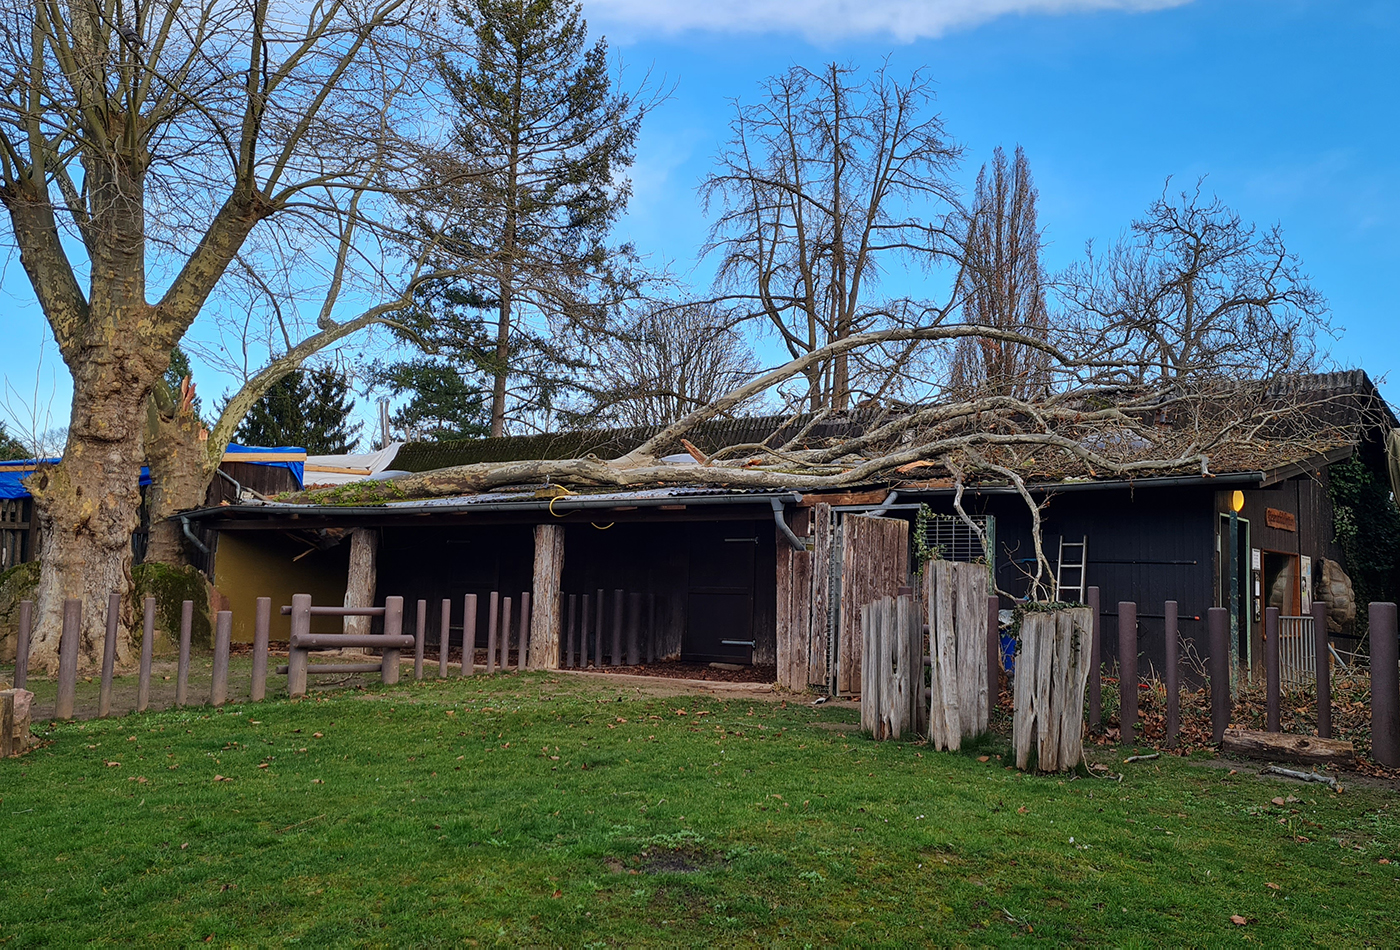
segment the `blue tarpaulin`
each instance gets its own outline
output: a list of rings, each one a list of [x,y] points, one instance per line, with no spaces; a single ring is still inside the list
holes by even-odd
[[[299,486],[303,484],[305,453],[304,449],[293,447],[257,447],[232,445],[226,449],[225,460],[285,468],[292,472]],[[23,499],[31,496],[21,481],[34,473],[38,465],[59,463],[60,458],[47,458],[7,461],[0,461],[0,499]],[[144,487],[151,484],[149,469],[142,465],[139,484]],[[244,455],[251,456],[247,458],[238,457]]]

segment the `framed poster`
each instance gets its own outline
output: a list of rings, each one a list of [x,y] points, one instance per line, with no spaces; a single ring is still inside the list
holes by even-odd
[[[1311,610],[1312,582],[1312,561],[1310,556],[1300,556],[1300,610],[1302,615],[1306,616],[1310,614]]]

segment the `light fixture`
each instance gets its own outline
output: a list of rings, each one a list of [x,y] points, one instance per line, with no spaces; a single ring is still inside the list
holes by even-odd
[[[1236,513],[1240,512],[1244,508],[1245,498],[1244,493],[1240,490],[1236,490],[1232,492],[1230,503],[1231,510]]]

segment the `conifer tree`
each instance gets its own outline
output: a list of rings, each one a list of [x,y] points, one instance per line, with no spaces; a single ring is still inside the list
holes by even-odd
[[[350,395],[350,385],[344,375],[330,370],[293,372],[275,383],[247,415],[238,430],[237,441],[246,445],[302,447],[310,454],[336,454],[350,452],[357,446],[362,423],[350,423],[349,416],[355,404]]]

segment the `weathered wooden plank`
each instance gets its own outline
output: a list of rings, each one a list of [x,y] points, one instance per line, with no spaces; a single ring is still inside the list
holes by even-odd
[[[843,530],[840,622],[837,649],[837,693],[847,694],[862,681],[860,674],[862,640],[858,627],[860,606],[887,596],[892,596],[906,583],[908,568],[908,523],[903,520],[860,516],[845,519]]]
[[[1015,657],[1013,681],[1013,744],[1017,769],[1025,770],[1028,766],[1030,747],[1033,739],[1035,726],[1033,702],[1036,655],[1039,635],[1035,627],[1039,614],[1024,614],[1018,636],[1018,650]]]
[[[1263,732],[1233,728],[1226,728],[1222,744],[1223,751],[1268,760],[1320,765],[1324,764],[1351,765],[1355,763],[1354,745],[1348,740],[1325,739],[1321,737]]]
[[[935,604],[934,627],[937,639],[937,650],[934,662],[939,677],[935,681],[942,702],[944,727],[946,731],[945,748],[949,751],[958,751],[963,733],[958,688],[957,639],[957,593],[952,562],[934,560],[928,567],[934,571],[935,583]]]
[[[893,600],[892,610],[886,609],[886,619],[889,624],[887,642],[890,656],[887,664],[890,688],[886,703],[889,709],[890,738],[899,739],[914,726],[911,714],[910,697],[913,687],[910,650],[910,617],[913,612],[912,598],[908,595],[901,595]]]
[[[555,524],[537,525],[534,532],[535,550],[532,605],[533,609],[529,619],[529,666],[533,669],[558,669],[560,665],[561,601],[565,546],[564,526]]]
[[[776,650],[776,677],[779,688],[790,690],[800,688],[791,681],[792,665],[791,654],[794,648],[794,632],[792,628],[792,548],[786,544],[779,544],[775,558],[776,610],[775,620]]]
[[[987,730],[986,621],[985,601],[986,575],[985,568],[975,564],[955,563],[953,567],[956,589],[957,630],[959,685],[959,712],[962,737],[973,737]]]
[[[877,735],[877,721],[876,708],[878,703],[877,691],[869,681],[873,673],[873,663],[862,669],[860,687],[860,723],[862,731]],[[877,614],[876,607],[872,602],[861,606],[861,621],[862,649],[866,654],[873,653],[876,636],[875,626]]]
[[[1084,700],[1089,677],[1092,646],[1092,615],[1088,607],[1080,607],[1063,611],[1058,622],[1069,643],[1069,661],[1065,682],[1068,690],[1063,704],[1058,761],[1060,770],[1074,768],[1082,759],[1084,728]]]
[[[815,544],[812,560],[812,592],[810,628],[811,632],[808,656],[808,684],[829,688],[828,645],[832,606],[831,587],[831,573],[834,544],[834,529],[831,506],[823,503],[813,508],[814,540]]]
[[[790,679],[793,690],[805,690],[810,681],[810,669],[812,565],[813,561],[811,551],[793,551],[793,559],[790,624],[791,628]]]

